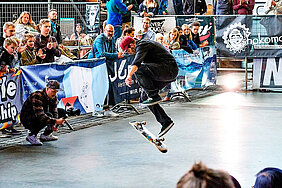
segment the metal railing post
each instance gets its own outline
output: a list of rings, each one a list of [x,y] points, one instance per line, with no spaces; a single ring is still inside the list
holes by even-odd
[[[52,9],[52,5],[51,0],[48,0],[48,12]]]

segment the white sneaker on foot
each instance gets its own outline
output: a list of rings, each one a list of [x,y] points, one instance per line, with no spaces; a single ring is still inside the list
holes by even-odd
[[[114,112],[110,110],[108,110],[104,112],[104,115],[107,116],[115,117],[119,117],[119,114]]]
[[[94,111],[93,113],[92,111],[92,116],[97,117],[103,117],[104,115],[105,114],[101,111]]]
[[[40,137],[40,141],[45,142],[50,141],[54,141],[58,140],[58,137],[51,134],[47,135],[41,134]]]

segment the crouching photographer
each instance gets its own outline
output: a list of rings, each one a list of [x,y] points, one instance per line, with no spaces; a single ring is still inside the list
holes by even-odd
[[[42,145],[42,142],[50,141],[54,141],[58,139],[58,137],[51,134],[53,131],[57,131],[57,125],[61,125],[66,121],[62,118],[58,118],[57,99],[57,93],[60,89],[60,85],[58,81],[54,80],[49,80],[45,88],[41,90],[36,91],[29,96],[24,103],[21,112],[20,120],[24,127],[29,130],[29,134],[25,139],[33,145]],[[40,141],[38,140],[37,135],[42,128],[45,128],[44,132],[40,136]]]

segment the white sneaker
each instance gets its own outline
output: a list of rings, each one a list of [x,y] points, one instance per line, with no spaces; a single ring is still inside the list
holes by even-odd
[[[99,118],[99,117],[103,117],[104,115],[105,114],[101,111],[94,111],[92,114],[92,116]]]
[[[40,137],[40,141],[45,142],[50,141],[54,141],[58,140],[58,137],[51,134],[47,135],[41,134]]]
[[[119,117],[119,114],[114,112],[110,110],[108,110],[104,112],[104,115],[107,116],[115,117]]]

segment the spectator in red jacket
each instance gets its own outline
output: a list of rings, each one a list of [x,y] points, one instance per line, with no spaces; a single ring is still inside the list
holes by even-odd
[[[255,0],[233,0],[233,10],[237,13],[235,14],[242,15],[252,15],[252,12],[254,8]]]

